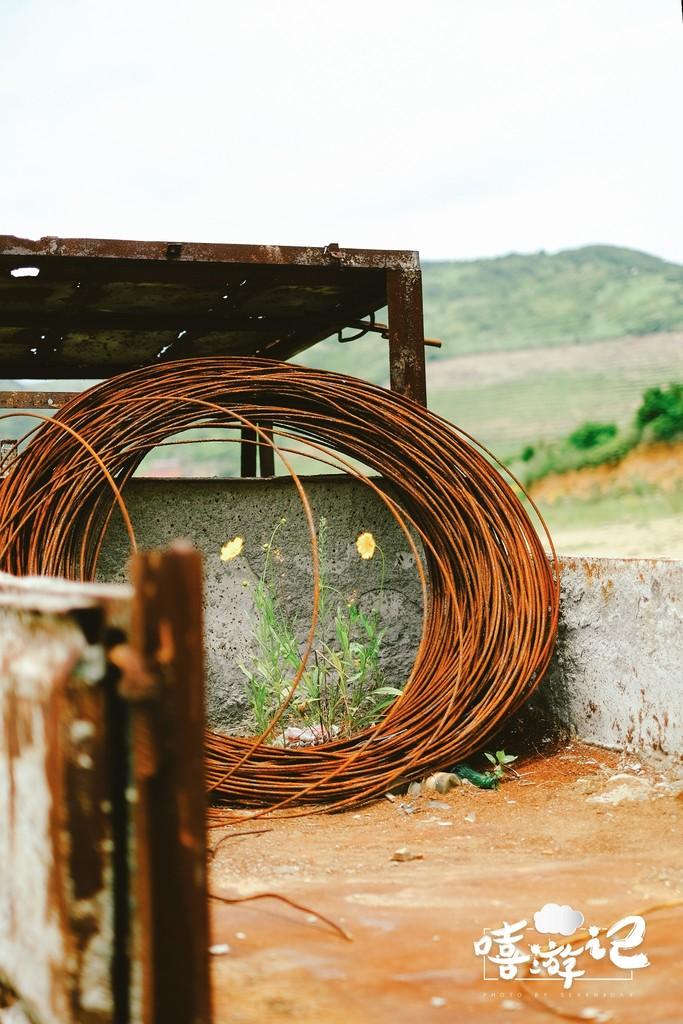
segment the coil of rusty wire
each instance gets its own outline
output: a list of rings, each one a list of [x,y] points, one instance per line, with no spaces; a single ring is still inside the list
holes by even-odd
[[[215,802],[286,808],[333,803],[339,809],[384,792],[398,779],[416,778],[469,757],[528,698],[549,665],[557,625],[559,590],[556,556],[549,537],[550,559],[519,497],[482,448],[464,432],[402,396],[354,378],[263,359],[214,357],[168,362],[125,373],[83,392],[30,434],[0,489],[0,568],[15,574],[42,574],[93,580],[103,539],[115,507],[119,506],[134,546],[134,533],[120,493],[148,451],[177,434],[194,427],[255,426],[257,444],[272,444],[294,478],[306,514],[312,546],[314,592],[313,619],[295,685],[311,649],[317,602],[317,559],[314,524],[302,484],[287,461],[292,442],[302,439],[314,447],[323,462],[335,464],[363,479],[387,505],[417,553],[412,536],[419,537],[423,553],[423,632],[415,662],[401,695],[375,725],[350,737],[307,748],[277,748],[256,740],[206,732],[207,783]],[[382,478],[382,487],[361,473],[348,460],[359,460]],[[258,424],[273,424],[275,441]]]

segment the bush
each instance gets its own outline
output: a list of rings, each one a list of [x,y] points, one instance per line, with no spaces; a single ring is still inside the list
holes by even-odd
[[[569,443],[575,448],[581,450],[585,450],[593,448],[607,441],[616,436],[617,432],[617,426],[613,423],[606,423],[586,422],[569,435]]]
[[[655,387],[647,389],[643,396],[643,400],[636,414],[636,425],[642,430],[646,429],[655,440],[668,441],[683,433],[683,385],[671,383],[668,388]]]
[[[683,435],[683,383],[672,383],[667,388],[653,387],[645,391],[632,426],[618,430],[614,423],[585,422],[566,438],[551,442],[539,442],[535,445],[527,445],[515,458],[519,460],[514,470],[525,488],[552,473],[562,474],[569,471],[606,464],[616,464],[640,443],[651,441],[669,441]]]

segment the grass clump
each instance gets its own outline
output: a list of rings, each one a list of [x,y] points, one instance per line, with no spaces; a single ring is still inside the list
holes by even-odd
[[[254,591],[254,612],[252,622],[253,653],[248,663],[240,666],[247,680],[247,690],[256,729],[260,734],[266,730],[282,703],[292,696],[274,732],[273,743],[300,746],[348,736],[375,722],[401,690],[386,684],[380,664],[381,647],[384,634],[377,607],[365,613],[355,599],[347,600],[330,582],[327,545],[327,520],[321,517],[317,536],[319,553],[319,614],[313,650],[306,669],[296,689],[292,692],[292,682],[300,663],[302,647],[296,620],[287,611],[274,561],[282,557],[275,545],[278,532],[285,521],[281,518],[264,547],[266,560]],[[361,559],[370,560],[379,554],[379,597],[383,593],[384,559],[381,549],[369,532],[365,531],[357,538],[356,549]]]

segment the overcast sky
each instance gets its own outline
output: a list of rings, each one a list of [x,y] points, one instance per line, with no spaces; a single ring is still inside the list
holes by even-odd
[[[0,0],[1,233],[242,242],[417,248],[425,258],[472,258],[515,251],[553,250],[601,242],[636,247],[683,263],[681,125],[683,90],[683,41],[678,0],[349,0]]]

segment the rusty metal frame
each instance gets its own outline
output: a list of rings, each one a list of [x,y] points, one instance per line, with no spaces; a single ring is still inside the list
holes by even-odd
[[[0,392],[0,408],[24,410],[47,410],[59,408],[78,395],[80,392],[68,391],[46,391],[12,390]]]
[[[250,301],[255,303],[276,268],[286,268],[289,284],[296,287],[355,281],[354,272],[360,272],[353,296],[355,312],[317,314],[313,308],[298,316],[253,316],[234,311],[184,314],[185,336],[157,358],[181,358],[192,353],[193,342],[204,335],[237,330],[247,335],[270,330],[275,337],[255,351],[262,356],[286,360],[350,325],[360,327],[359,314],[370,315],[387,303],[389,325],[380,333],[389,338],[390,388],[426,405],[425,359],[420,261],[416,251],[340,248],[337,243],[316,247],[41,237],[36,240],[0,235],[0,273],[30,262],[38,268],[49,267],[51,278],[72,282],[80,267],[86,276],[83,291],[62,308],[49,310],[0,310],[0,326],[43,330],[45,339],[39,361],[26,358],[19,364],[2,366],[8,378],[43,378],[84,375],[76,368],[60,365],[61,338],[64,333],[93,330],[174,330],[180,314],[120,309],[117,313],[84,308],[89,283],[150,282],[217,287],[229,273],[240,276],[240,268],[248,268]],[[67,392],[22,392],[16,390],[0,394],[0,408],[58,408],[67,398]],[[255,477],[259,460],[261,475],[273,475],[272,453],[246,443],[242,447],[242,475]],[[133,367],[116,363],[88,366],[92,377],[106,377]]]
[[[384,269],[414,269],[419,263],[417,252],[409,250],[383,250],[340,248],[336,242],[322,247],[148,241],[78,238],[63,238],[48,235],[35,240],[0,234],[0,254],[15,257],[79,257],[103,259],[184,262],[232,263],[266,265],[293,265],[305,267],[328,267],[332,265],[349,268]]]

